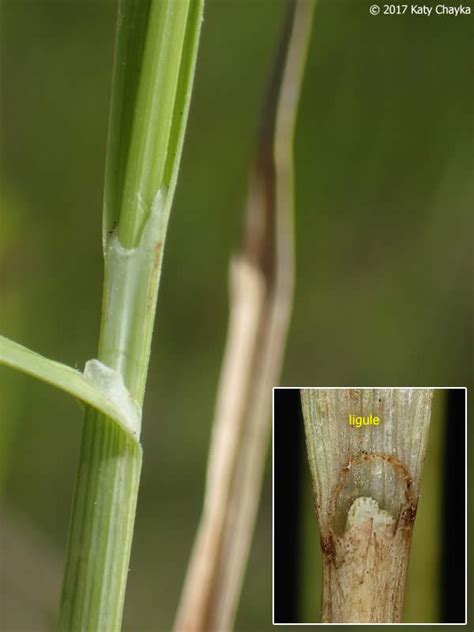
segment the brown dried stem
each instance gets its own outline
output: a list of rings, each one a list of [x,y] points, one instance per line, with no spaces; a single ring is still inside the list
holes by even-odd
[[[245,225],[241,248],[230,267],[230,316],[225,353],[218,392],[208,467],[204,508],[188,571],[175,627],[177,632],[225,632],[232,629],[257,511],[270,425],[271,388],[279,379],[293,295],[293,144],[297,105],[299,100],[315,0],[299,0],[291,4],[264,112],[256,161],[250,179]]]

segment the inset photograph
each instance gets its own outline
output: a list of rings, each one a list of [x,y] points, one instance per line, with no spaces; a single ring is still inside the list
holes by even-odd
[[[273,395],[273,624],[383,623],[442,624],[466,624],[466,388],[275,388]]]

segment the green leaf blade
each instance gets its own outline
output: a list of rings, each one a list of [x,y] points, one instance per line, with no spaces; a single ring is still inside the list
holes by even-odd
[[[59,389],[71,395],[84,403],[93,407],[114,420],[137,441],[139,434],[139,419],[127,412],[119,403],[119,399],[107,393],[106,389],[95,383],[84,374],[68,366],[45,357],[3,336],[0,336],[0,364],[22,372]]]

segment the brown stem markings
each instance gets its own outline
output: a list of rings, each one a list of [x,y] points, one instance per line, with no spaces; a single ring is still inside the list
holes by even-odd
[[[220,378],[209,460],[204,508],[188,571],[175,626],[176,632],[227,632],[232,629],[257,511],[269,434],[272,385],[278,384],[291,308],[293,289],[293,191],[292,149],[296,114],[315,0],[291,0],[272,79],[263,112],[256,160],[250,178],[246,212],[240,250],[231,265],[230,290],[230,316],[224,360]]]

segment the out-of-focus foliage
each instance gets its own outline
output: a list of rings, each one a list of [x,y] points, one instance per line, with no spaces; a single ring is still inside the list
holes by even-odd
[[[16,195],[3,184],[0,184],[1,219],[0,242],[0,286],[1,290],[0,325],[2,329],[9,325],[16,336],[21,336],[24,317],[22,306],[22,294],[17,284],[18,277],[23,275],[27,264],[28,256],[24,257],[20,254],[24,245],[22,232],[25,219],[25,210],[20,197]],[[18,400],[21,396],[21,391],[19,387],[22,378],[11,373],[2,375],[2,386],[0,393],[0,496],[9,468],[9,458],[11,442],[15,433],[15,418],[19,410]]]
[[[469,255],[472,226],[469,214],[474,198],[470,177],[472,138],[472,30],[470,18],[370,17],[366,2],[355,0],[319,0],[297,132],[296,153],[297,205],[297,279],[294,316],[283,380],[286,385],[465,385],[470,379],[469,325],[471,318]],[[166,249],[143,431],[144,465],[125,615],[126,630],[170,629],[201,505],[213,402],[225,334],[227,311],[227,265],[238,231],[260,105],[284,7],[280,0],[208,0],[184,159]],[[81,368],[96,353],[102,277],[101,213],[105,147],[116,3],[106,0],[56,2],[3,0],[1,91],[2,107],[1,292],[2,333],[49,356]],[[8,401],[8,424],[15,429],[0,457],[7,466],[2,513],[18,526],[7,531],[15,546],[2,544],[1,581],[11,607],[3,608],[4,629],[44,629],[55,619],[53,594],[58,594],[80,438],[81,410],[65,396],[27,378],[14,377],[2,369],[0,389]],[[240,631],[271,629],[271,496],[268,476],[237,626]],[[30,572],[32,557],[16,554],[40,540],[44,581]]]

